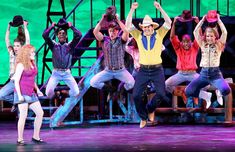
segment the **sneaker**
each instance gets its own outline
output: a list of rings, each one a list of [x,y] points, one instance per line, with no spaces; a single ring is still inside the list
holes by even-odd
[[[37,140],[37,139],[32,138],[32,142],[36,144],[45,144],[46,142],[41,139]]]
[[[210,100],[206,100],[206,109],[208,109],[210,107],[211,103],[211,101]]]
[[[216,90],[215,93],[216,93],[217,101],[222,107],[223,104],[223,98],[221,97],[223,97],[220,91],[218,90]]]

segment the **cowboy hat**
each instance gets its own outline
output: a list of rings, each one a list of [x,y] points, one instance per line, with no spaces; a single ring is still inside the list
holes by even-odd
[[[108,22],[112,21],[116,19],[116,15],[115,17],[116,13],[116,7],[115,6],[111,6],[107,8],[106,11],[105,17]]]
[[[152,25],[154,29],[158,27],[160,25],[157,23],[153,22],[151,17],[149,15],[145,15],[145,16],[142,23],[143,24],[139,23],[139,27],[142,28],[146,26]]]
[[[57,24],[57,28],[58,27],[62,29],[66,29],[65,30],[69,29],[69,26],[67,21],[65,20],[67,19],[61,18]]]
[[[217,11],[215,10],[209,10],[206,16],[206,20],[210,23],[212,22],[216,22],[217,20]]]
[[[23,25],[23,17],[20,15],[16,15],[15,17],[14,15],[13,21],[9,23],[10,25],[14,27],[19,27],[17,26]]]
[[[179,18],[179,21],[183,22],[192,21],[193,19],[191,13],[191,11],[189,10],[183,10],[182,13]]]

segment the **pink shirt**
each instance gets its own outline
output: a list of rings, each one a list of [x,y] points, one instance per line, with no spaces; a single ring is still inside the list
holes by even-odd
[[[199,47],[196,41],[194,40],[192,44],[190,49],[189,50],[185,50],[180,43],[181,43],[178,38],[178,36],[174,36],[172,40],[171,39],[172,44],[177,56],[177,63],[176,68],[179,70],[196,70],[198,67],[196,63],[197,54],[198,54]]]
[[[35,67],[28,70],[24,70],[21,77],[19,84],[20,84],[20,88],[22,95],[26,95],[31,96],[34,91],[35,83],[34,78],[35,80],[35,76],[36,76],[38,71],[37,70],[36,66],[33,66]]]

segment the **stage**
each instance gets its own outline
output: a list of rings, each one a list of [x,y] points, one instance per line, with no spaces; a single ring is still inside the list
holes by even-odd
[[[50,128],[44,127],[41,132],[41,138],[48,143],[41,145],[32,144],[31,140],[33,128],[27,126],[24,133],[24,137],[27,145],[23,146],[17,146],[16,143],[17,135],[16,122],[1,122],[0,125],[1,134],[0,139],[0,149],[2,152],[9,151],[49,151],[192,151],[198,152],[205,151],[211,151],[215,152],[218,151],[222,152],[235,151],[235,127],[226,127],[222,124],[212,125],[213,124],[201,125],[200,124],[194,125],[161,125],[161,124],[143,129],[139,129],[139,124],[107,124],[97,125],[86,124],[72,127],[60,128],[51,130]]]

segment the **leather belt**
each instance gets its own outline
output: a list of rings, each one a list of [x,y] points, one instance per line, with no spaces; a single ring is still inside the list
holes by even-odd
[[[162,64],[158,64],[150,65],[146,65],[140,64],[140,67],[143,68],[148,69],[152,69],[157,68],[162,66]]]
[[[123,69],[125,67],[108,67],[108,69],[114,71]]]

